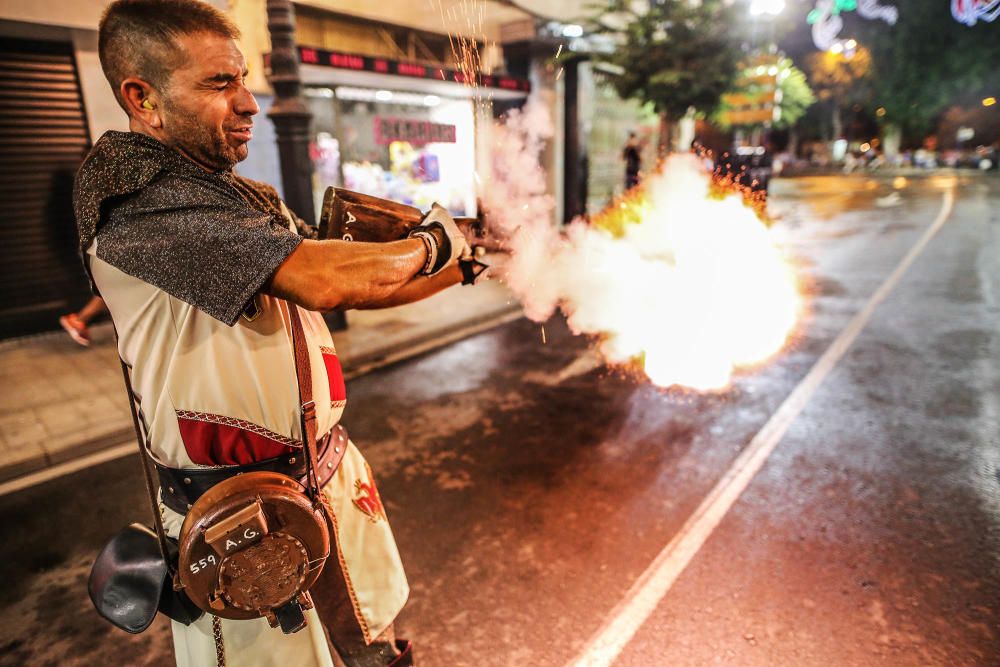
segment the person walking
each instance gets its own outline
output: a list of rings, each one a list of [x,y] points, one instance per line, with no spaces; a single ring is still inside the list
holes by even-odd
[[[641,168],[641,145],[634,131],[630,131],[622,155],[625,162],[625,191],[629,190],[634,187],[639,183],[639,176]]]
[[[96,317],[108,311],[104,301],[100,296],[94,296],[79,311],[61,316],[58,322],[74,342],[85,347],[91,345],[91,337],[89,329],[90,322]]]

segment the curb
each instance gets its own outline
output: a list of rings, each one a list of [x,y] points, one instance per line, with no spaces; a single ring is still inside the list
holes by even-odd
[[[12,464],[0,465],[0,490],[7,489],[0,496],[60,476],[64,472],[72,472],[87,466],[83,459],[94,459],[93,465],[108,460],[107,451],[121,448],[122,444],[135,439],[133,427],[129,421],[125,427],[118,425],[104,433],[86,438],[78,443],[64,448],[55,456],[50,453]],[[345,359],[343,369],[345,380],[352,380],[379,369],[401,362],[508,323],[524,316],[520,305],[510,305],[462,324],[442,327],[409,340],[350,359]],[[118,456],[128,455],[132,450],[122,449]],[[30,484],[28,478],[35,478]]]
[[[126,421],[124,426],[116,424],[104,432],[91,435],[56,452],[46,452],[41,455],[13,463],[0,465],[0,484],[6,484],[48,469],[70,464],[77,460],[94,454],[127,440],[135,440],[134,429],[130,421]]]
[[[457,326],[448,326],[433,330],[400,344],[371,352],[345,361],[343,371],[345,380],[351,380],[379,369],[398,363],[483,332],[523,317],[523,311],[520,305],[504,307],[482,317]]]

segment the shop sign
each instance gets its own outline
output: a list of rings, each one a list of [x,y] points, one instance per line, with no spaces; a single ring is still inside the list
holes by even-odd
[[[529,80],[515,77],[480,74],[472,75],[462,71],[431,67],[423,64],[392,60],[383,58],[325,50],[311,47],[297,46],[300,63],[311,65],[395,75],[413,78],[434,79],[470,85],[529,93],[531,88]],[[265,54],[265,64],[269,66],[269,54]]]
[[[384,145],[397,141],[404,141],[416,145],[431,143],[456,143],[456,125],[443,124],[420,120],[377,116],[374,120],[376,143]]]

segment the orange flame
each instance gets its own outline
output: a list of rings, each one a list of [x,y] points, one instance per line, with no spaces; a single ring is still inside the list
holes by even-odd
[[[643,283],[629,288],[628,307],[609,302],[603,308],[614,316],[602,318],[601,352],[613,363],[638,362],[651,381],[660,386],[680,385],[699,390],[717,390],[727,387],[735,370],[768,360],[784,346],[799,316],[801,301],[793,271],[770,237],[769,229],[759,216],[760,201],[744,201],[740,194],[714,184],[693,156],[672,156],[640,186],[617,199],[590,223],[635,249],[636,253],[605,253],[606,266],[598,267],[608,276],[643,276]]]

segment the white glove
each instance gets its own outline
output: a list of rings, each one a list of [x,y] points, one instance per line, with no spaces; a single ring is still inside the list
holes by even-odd
[[[412,229],[406,236],[423,240],[427,249],[428,255],[427,261],[419,273],[423,275],[431,276],[436,274],[459,259],[472,256],[472,251],[465,236],[454,221],[446,209],[435,203],[418,226]]]

